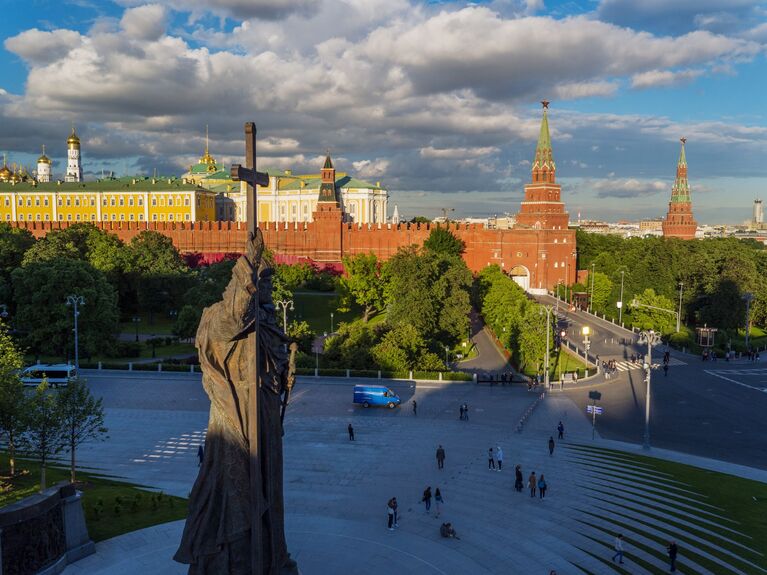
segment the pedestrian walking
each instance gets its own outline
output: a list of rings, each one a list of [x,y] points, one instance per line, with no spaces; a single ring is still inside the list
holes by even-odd
[[[464,406],[462,403],[459,407],[459,418],[460,420],[464,420],[465,410],[464,411]]]
[[[564,437],[564,426],[562,422],[563,421],[559,421],[557,428],[558,432],[558,439],[562,440]]]
[[[350,442],[355,440],[354,432],[354,429],[351,423],[349,423],[348,426],[348,432]]]
[[[394,513],[394,527],[398,527],[398,504],[397,499],[398,498],[394,497],[391,500],[392,506]]]
[[[417,416],[417,404],[416,400],[413,400],[412,403],[412,408],[414,416]]]
[[[517,492],[521,492],[523,488],[523,476],[520,465],[516,465],[515,470],[515,482],[514,487]]]
[[[547,484],[544,477],[544,474],[542,473],[537,483],[539,494],[540,499],[546,498],[545,497],[545,496],[547,488]]]
[[[491,470],[496,470],[495,462],[494,458],[493,449],[491,446],[488,451],[488,469]]]
[[[444,502],[440,489],[437,487],[435,490],[434,496],[436,509],[436,517],[439,517],[441,513],[441,506]]]
[[[670,565],[670,571],[675,573],[676,569],[676,560],[678,552],[678,548],[676,543],[672,540],[669,544],[667,548],[667,552],[669,557]]]
[[[441,444],[439,445],[436,451],[436,456],[438,467],[438,469],[444,469],[445,451]]]
[[[503,452],[499,444],[497,447],[496,445],[496,453],[495,457],[497,462],[498,467],[498,471],[502,471],[503,456]]]
[[[464,420],[467,421],[469,420],[469,408],[467,403],[464,403],[463,408],[464,406]]]
[[[618,534],[615,539],[614,543],[614,547],[615,553],[612,558],[612,560],[614,563],[617,557],[620,564],[624,564],[623,557],[624,552],[623,543],[623,534]]]
[[[553,456],[553,454],[555,447],[555,443],[552,435],[550,438],[548,442],[548,447],[550,454],[550,456]]]
[[[202,444],[198,446],[197,456],[199,461],[198,466],[199,468],[202,464],[204,457],[204,448]]]
[[[427,514],[430,510],[432,497],[431,487],[430,486],[425,489],[425,490],[423,494],[422,501],[423,501],[425,505],[425,510]]]
[[[391,498],[387,504],[388,531],[394,531],[394,510],[392,500]]]
[[[530,495],[533,499],[536,496],[537,480],[534,470],[530,475],[528,479],[528,487],[530,490]]]
[[[666,363],[665,362],[663,366],[664,376],[667,376],[668,374],[669,369],[669,365]]]

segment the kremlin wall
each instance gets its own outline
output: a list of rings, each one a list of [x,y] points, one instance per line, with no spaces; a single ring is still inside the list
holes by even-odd
[[[512,229],[491,229],[482,224],[449,223],[444,225],[465,243],[464,259],[471,270],[477,272],[489,265],[498,265],[523,288],[534,292],[554,289],[559,282],[568,285],[576,282],[576,231],[569,228],[569,216],[561,199],[561,187],[556,182],[556,167],[553,157],[547,115],[548,102],[544,101],[540,132],[532,166],[532,181],[525,186],[525,196]],[[334,167],[328,155],[317,183],[319,192],[312,204],[311,218],[300,221],[263,221],[259,223],[267,246],[281,263],[309,261],[324,265],[339,264],[345,256],[373,253],[383,260],[392,257],[400,248],[423,244],[436,224],[388,223],[378,221],[356,222],[344,208],[346,190],[339,186]],[[177,249],[191,261],[199,263],[212,262],[243,251],[247,235],[247,222],[216,219],[199,221],[198,217],[151,221],[148,216],[142,221],[108,221],[99,217],[90,218],[91,223],[127,242],[144,230],[156,231],[170,237]],[[663,226],[665,236],[693,238],[696,226],[692,215],[683,140],[669,212]],[[35,237],[41,237],[52,230],[65,228],[78,222],[55,217],[45,221],[36,220],[8,221],[11,225],[29,230]],[[371,195],[370,202],[385,201]],[[211,192],[197,188],[198,194]]]

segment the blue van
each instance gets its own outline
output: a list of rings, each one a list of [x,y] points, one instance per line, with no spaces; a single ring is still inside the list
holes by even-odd
[[[373,385],[354,385],[354,404],[361,404],[366,408],[372,405],[385,405],[392,409],[401,403],[401,399],[392,390],[385,386]]]

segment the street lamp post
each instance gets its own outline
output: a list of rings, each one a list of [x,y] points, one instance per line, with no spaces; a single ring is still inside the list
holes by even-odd
[[[277,306],[282,308],[283,312],[283,329],[284,333],[287,333],[287,311],[289,308],[292,312],[294,309],[294,304],[293,300],[279,300],[275,302]]]
[[[133,316],[132,319],[133,324],[134,322],[135,330],[135,342],[139,343],[139,340],[138,325],[141,320],[141,318],[137,316]]]
[[[679,305],[678,309],[677,318],[676,332],[678,333],[680,330],[682,304],[683,286],[683,282],[679,282]]]
[[[625,272],[623,269],[621,272],[621,283],[619,307],[619,323],[623,324],[622,323],[623,296],[624,292],[624,276]]]
[[[656,333],[652,330],[640,332],[639,343],[647,343],[648,349],[645,359],[644,367],[646,374],[646,387],[645,422],[643,448],[647,450],[651,449],[650,438],[650,421],[651,399],[651,381],[652,359],[652,347],[661,339],[660,334]]]
[[[544,364],[545,364],[544,384],[546,389],[549,389],[550,379],[549,368],[550,354],[550,331],[551,333],[550,315],[554,307],[552,306],[542,306],[542,308],[546,310],[546,352]]]
[[[445,362],[446,368],[448,368],[449,358],[448,356],[449,350],[448,346],[445,346]]]
[[[85,301],[83,297],[78,295],[69,295],[66,299],[66,304],[73,307],[75,343],[75,368],[79,373],[79,344],[78,321],[79,311],[78,306],[84,305]]]
[[[680,314],[677,311],[664,308],[641,303],[635,298],[630,302],[630,307],[643,307],[651,309],[655,309],[661,311],[673,314],[677,317],[677,333],[680,328],[679,318]]]
[[[587,309],[588,312],[591,312],[592,305],[593,301],[594,283],[595,263],[592,263],[591,282],[591,291],[590,295],[589,302]]]
[[[588,363],[588,356],[590,348],[590,342],[589,338],[590,332],[590,326],[583,326],[581,331],[584,338],[583,341],[585,352],[585,358]]]
[[[331,326],[331,335],[334,331],[334,312],[330,312]]]

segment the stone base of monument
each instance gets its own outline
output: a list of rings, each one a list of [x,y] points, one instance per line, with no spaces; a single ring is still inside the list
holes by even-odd
[[[80,495],[71,484],[64,482],[3,508],[0,512],[0,573],[32,573],[52,575],[62,572],[66,566],[95,552],[95,546],[88,534]]]

